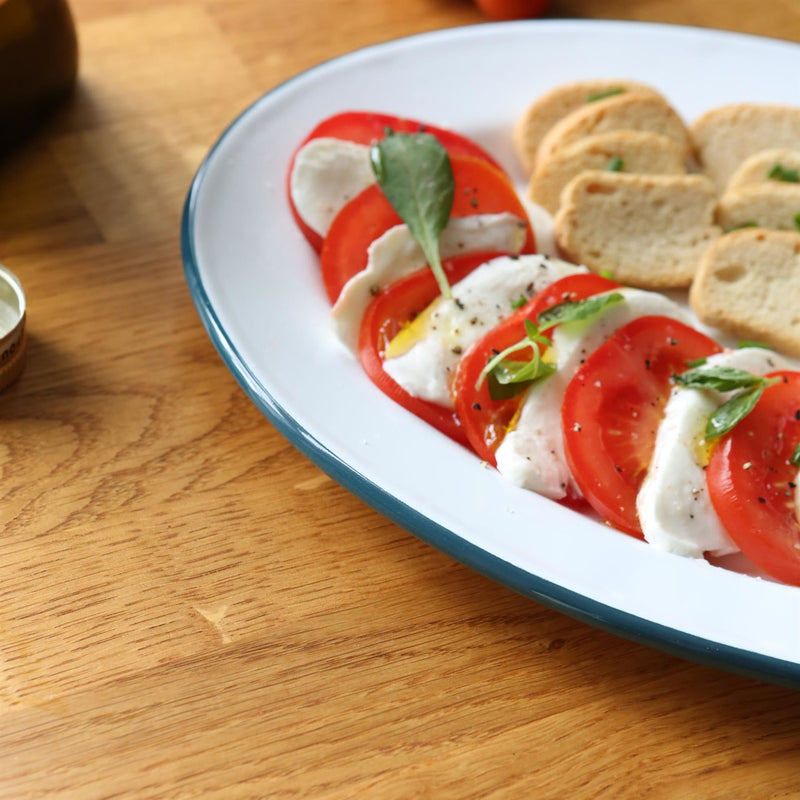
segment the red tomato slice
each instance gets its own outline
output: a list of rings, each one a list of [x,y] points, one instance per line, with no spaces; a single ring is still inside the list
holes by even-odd
[[[392,379],[383,369],[383,356],[389,343],[405,324],[426,308],[439,294],[439,288],[431,269],[425,268],[402,279],[380,293],[369,305],[361,323],[358,350],[361,363],[369,377],[378,388],[395,401],[454,440],[467,446],[467,440],[455,410],[429,401],[414,397]],[[461,280],[483,263],[500,254],[489,253],[471,255],[445,260],[443,267],[451,285]]]
[[[744,554],[771,576],[790,584],[800,585],[800,531],[795,504],[795,487],[799,468],[789,461],[800,441],[800,372],[778,372],[770,376],[781,376],[781,382],[767,388],[752,411],[715,448],[706,472],[709,496],[723,525]]]
[[[638,537],[642,536],[636,510],[636,496],[648,469],[664,407],[671,391],[673,374],[685,371],[689,362],[721,351],[720,346],[703,333],[667,317],[649,316],[639,318],[622,327],[592,354],[587,359],[568,385],[562,408],[562,420],[566,458],[573,476],[589,504],[606,520],[621,530]]]
[[[294,204],[289,187],[289,183],[297,152],[312,139],[328,137],[369,145],[384,138],[387,128],[397,132],[408,133],[427,132],[435,136],[451,156],[468,156],[478,158],[487,162],[502,171],[500,164],[479,145],[468,138],[452,131],[414,120],[401,118],[388,114],[359,111],[347,111],[332,116],[319,123],[301,143],[292,156],[287,174],[287,194],[291,211],[296,223],[315,250],[319,251],[322,246],[323,238],[319,233],[308,226],[300,216]]]
[[[334,304],[347,280],[367,266],[367,251],[370,244],[390,228],[402,222],[376,183],[369,187],[351,201],[337,214],[325,239],[320,255],[322,275],[329,298]],[[451,217],[464,217],[482,213],[487,214],[507,212],[519,217],[527,226],[527,236],[522,252],[529,253],[535,252],[535,242],[530,222],[513,186],[504,174],[484,161],[471,157],[453,156],[451,160],[455,184],[455,191]]]
[[[502,441],[510,423],[524,398],[524,393],[506,400],[493,400],[489,393],[488,382],[484,381],[476,388],[480,375],[487,363],[493,356],[523,339],[525,335],[524,320],[535,320],[542,311],[567,300],[578,300],[620,287],[618,283],[591,272],[564,277],[537,294],[516,312],[491,330],[468,350],[460,361],[454,385],[456,410],[470,445],[481,458],[491,464],[496,465],[495,451]],[[514,353],[510,358],[529,359],[531,354],[529,349]]]

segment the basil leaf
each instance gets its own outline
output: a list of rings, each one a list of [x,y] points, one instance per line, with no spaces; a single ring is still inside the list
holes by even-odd
[[[621,172],[624,168],[624,160],[618,156],[614,156],[609,162],[605,169],[606,171],[613,172]]]
[[[765,383],[762,378],[746,371],[730,367],[700,366],[675,377],[676,383],[687,388],[707,388],[722,392],[726,392],[750,387]]]
[[[767,178],[784,182],[791,182],[796,183],[800,182],[800,176],[797,169],[787,169],[779,163],[775,163],[767,173]]]
[[[800,444],[798,444],[789,460],[790,464],[794,466],[800,466]]]
[[[544,330],[557,324],[590,320],[610,307],[624,301],[624,296],[618,292],[613,292],[608,294],[597,295],[578,301],[566,301],[544,310],[538,315],[537,322],[540,329]]]
[[[586,101],[587,103],[591,103],[603,99],[620,94],[624,92],[624,88],[613,88],[608,90],[588,95]]]
[[[715,411],[710,417],[707,423],[705,434],[708,438],[719,437],[729,431],[752,411],[765,388],[765,381],[757,384],[737,393]]]
[[[370,152],[372,167],[378,183],[388,201],[410,230],[415,239],[420,245],[435,276],[442,295],[449,299],[452,295],[441,262],[439,250],[439,237],[448,222],[453,203],[455,188],[453,173],[448,154],[435,137],[426,133],[393,133],[372,146]]]
[[[494,400],[504,400],[518,395],[535,382],[544,378],[555,372],[555,367],[543,361],[539,358],[535,358],[529,361],[517,361],[509,359],[499,362],[487,375],[487,386],[490,396]]]

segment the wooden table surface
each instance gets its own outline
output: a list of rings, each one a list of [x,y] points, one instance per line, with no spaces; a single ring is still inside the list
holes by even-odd
[[[236,384],[204,332],[184,281],[178,239],[181,206],[198,163],[230,120],[257,97],[298,71],[355,48],[422,31],[482,22],[469,0],[72,0],[81,44],[81,80],[73,100],[48,126],[0,163],[0,258],[22,279],[29,298],[29,362],[20,381],[0,395],[0,496],[0,794],[4,797],[109,797],[764,798],[800,796],[800,693],[698,666],[580,624],[489,581],[418,541],[357,500],[299,454],[274,430]],[[795,0],[700,2],[693,0],[555,0],[549,16],[637,19],[724,28],[800,41],[800,7]]]

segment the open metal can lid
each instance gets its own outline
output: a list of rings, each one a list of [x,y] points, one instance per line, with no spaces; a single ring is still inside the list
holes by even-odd
[[[0,265],[0,390],[4,389],[20,376],[24,366],[26,354],[26,298],[21,283],[15,275],[2,265]]]

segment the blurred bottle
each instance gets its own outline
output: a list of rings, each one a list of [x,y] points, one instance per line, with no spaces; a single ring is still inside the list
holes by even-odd
[[[77,73],[78,54],[77,39],[73,20],[66,0],[0,0],[0,153],[30,132],[68,95],[74,84]]]

